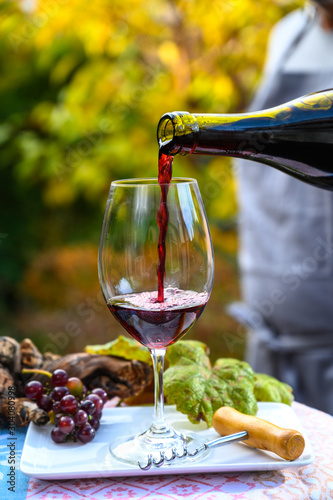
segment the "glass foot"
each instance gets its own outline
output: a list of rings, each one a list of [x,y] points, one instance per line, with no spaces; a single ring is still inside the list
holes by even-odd
[[[152,461],[159,462],[161,458],[161,453],[165,454],[166,460],[163,465],[169,465],[183,461],[198,461],[205,457],[209,452],[209,450],[202,451],[197,456],[193,457],[176,458],[168,463],[167,459],[171,457],[174,451],[177,455],[183,455],[185,446],[186,446],[189,452],[192,452],[204,443],[203,439],[198,438],[194,433],[181,433],[171,428],[161,434],[154,432],[151,427],[149,430],[138,436],[127,436],[116,439],[110,446],[110,451],[113,457],[125,463],[137,466],[145,467],[149,461],[149,455]]]

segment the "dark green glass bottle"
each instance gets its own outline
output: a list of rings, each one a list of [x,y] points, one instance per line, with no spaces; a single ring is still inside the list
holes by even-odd
[[[161,153],[170,156],[192,154],[229,156],[253,160],[276,168],[306,182],[325,189],[333,190],[333,89],[306,95],[279,106],[258,112],[235,114],[191,114],[187,112],[175,112],[163,114],[158,125],[158,139]]]

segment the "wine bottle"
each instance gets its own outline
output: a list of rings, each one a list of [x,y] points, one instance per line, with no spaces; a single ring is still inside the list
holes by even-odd
[[[187,112],[174,112],[164,114],[158,123],[158,137],[160,153],[169,156],[193,154],[229,156],[253,160],[276,168],[310,184],[333,191],[333,90],[331,89],[306,95],[282,105],[259,112],[231,114],[191,114]]]

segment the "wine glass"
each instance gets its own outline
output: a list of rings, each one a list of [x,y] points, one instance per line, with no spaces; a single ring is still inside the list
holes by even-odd
[[[190,329],[201,314],[209,298],[213,283],[214,259],[210,233],[202,200],[196,180],[187,178],[174,178],[170,184],[160,185],[157,179],[134,179],[113,181],[111,185],[104,218],[99,249],[99,278],[103,294],[110,311],[130,335],[149,349],[153,362],[155,390],[155,403],[152,426],[139,436],[127,436],[116,439],[110,446],[111,454],[118,459],[129,464],[147,463],[148,455],[158,461],[161,452],[171,455],[173,450],[182,455],[185,444],[196,439],[195,434],[178,432],[168,424],[164,412],[163,378],[164,358],[168,346],[176,342]],[[158,300],[158,273],[159,285],[163,287],[163,301]],[[161,198],[161,189],[167,194],[167,202]],[[159,233],[164,220],[166,234]]]

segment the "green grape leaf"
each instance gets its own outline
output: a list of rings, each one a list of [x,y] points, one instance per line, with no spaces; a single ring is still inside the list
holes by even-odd
[[[166,363],[170,365],[170,366],[174,366],[178,364],[182,365],[190,365],[194,364],[206,366],[209,368],[211,367],[210,361],[208,356],[209,352],[207,345],[202,342],[198,341],[190,340],[184,341],[179,341],[175,344],[171,345],[168,349],[166,355]]]
[[[174,345],[168,359],[169,365],[164,377],[164,393],[169,404],[176,404],[177,410],[186,414],[192,423],[197,423],[204,419],[209,428],[212,424],[213,413],[222,406],[231,406],[244,413],[254,415],[257,411],[257,403],[254,393],[254,373],[247,363],[234,359],[218,359],[212,369],[203,344],[187,346],[188,341],[181,341]]]
[[[107,355],[119,357],[130,360],[135,360],[142,361],[148,364],[152,363],[151,357],[148,349],[142,346],[136,341],[132,339],[120,335],[117,339],[102,345],[87,345],[84,350],[88,353],[92,354]]]
[[[294,398],[292,391],[292,387],[287,384],[280,381],[273,377],[266,374],[256,373],[255,376],[255,381],[254,392],[257,400],[263,402],[280,402],[289,405],[293,402]]]

